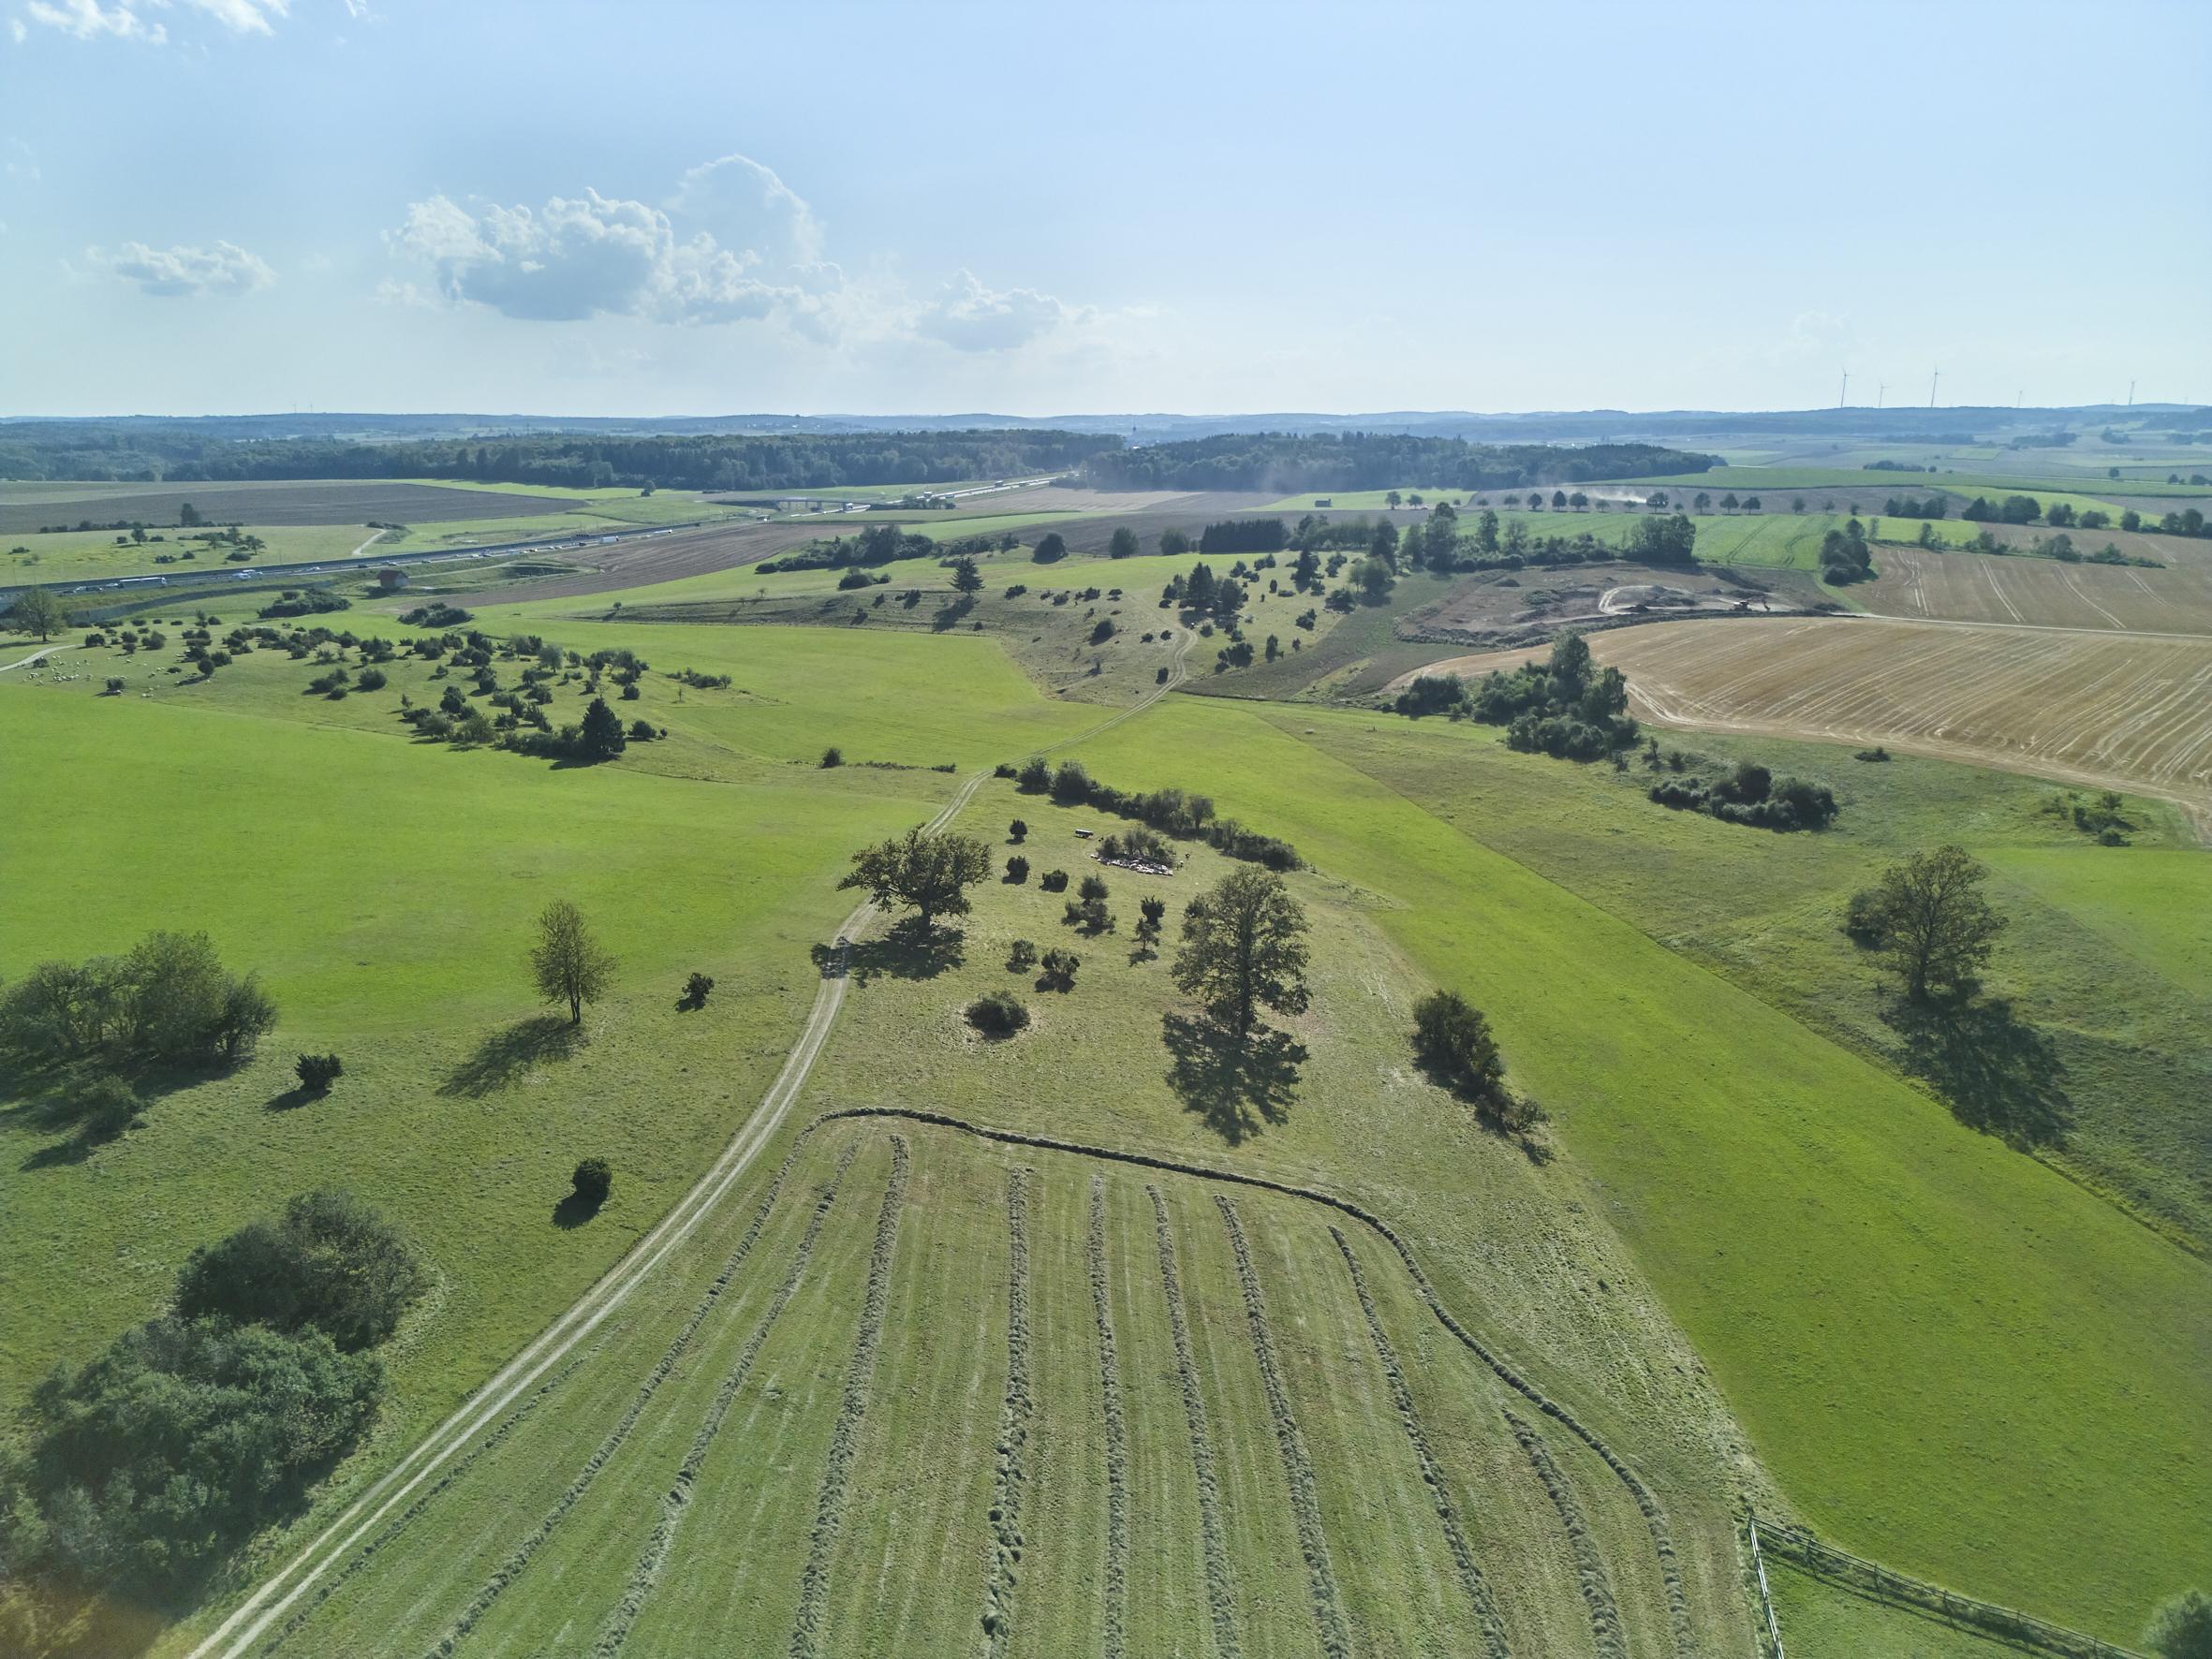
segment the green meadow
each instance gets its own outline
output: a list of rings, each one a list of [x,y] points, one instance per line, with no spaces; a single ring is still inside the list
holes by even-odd
[[[1639,1262],[1713,1373],[1760,1457],[1809,1521],[1847,1545],[1989,1597],[2125,1637],[2155,1601],[2205,1570],[2212,1537],[2197,1491],[2212,1428],[2204,1361],[2212,1351],[2212,1269],[2039,1163],[1961,1125],[1924,1094],[1407,798],[1366,746],[1453,741],[1373,714],[1175,702],[1081,747],[1097,772],[1208,788],[1226,809],[1290,837],[1321,866],[1375,891],[1378,921],[1424,972],[1492,1012],[1515,1075],[1549,1107]],[[1760,849],[1740,840],[1730,879],[1744,882]]]
[[[745,1190],[759,1194],[807,1118],[846,1105],[920,1109],[1308,1183],[1355,1197],[1398,1226],[1467,1326],[1643,1471],[1675,1523],[1693,1617],[1719,1652],[1748,1649],[1727,1512],[1747,1496],[1907,1571],[2126,1640],[2156,1601],[2209,1571],[2212,1308],[2212,1168],[2191,1122],[2211,1074],[2206,860],[2167,808],[2127,800],[2131,845],[2102,848],[2042,808],[2045,785],[1926,760],[1866,766],[1826,745],[1682,740],[1830,781],[1845,812],[1828,835],[1778,836],[1652,806],[1642,777],[1512,753],[1493,729],[1258,697],[1374,690],[1399,615],[1443,594],[1432,578],[1305,634],[1260,572],[1253,639],[1300,638],[1299,660],[1220,677],[1192,640],[1193,690],[1109,725],[1169,665],[1158,590],[1197,558],[1034,562],[994,553],[974,621],[934,626],[947,573],[924,560],[845,594],[831,572],[727,572],[604,596],[479,607],[473,627],[646,657],[641,697],[612,706],[666,734],[593,768],[418,741],[397,712],[443,694],[437,669],[403,656],[376,691],[308,695],[318,664],[261,648],[202,679],[161,653],[78,647],[0,680],[0,752],[53,789],[0,823],[10,904],[0,977],[44,958],[122,950],[151,926],[207,928],[229,964],[262,974],[283,1022],[248,1066],[157,1090],[140,1129],[92,1148],[74,1141],[40,1079],[7,1079],[0,1108],[0,1299],[19,1314],[0,1371],[7,1399],[151,1313],[189,1250],[335,1173],[417,1234],[440,1283],[394,1346],[395,1404],[317,1509],[329,1515],[648,1229],[755,1108],[804,1019],[850,850],[928,817],[974,774],[1053,748],[1124,788],[1190,787],[1305,856],[1291,882],[1314,920],[1314,993],[1288,1074],[1243,1074],[1177,1030],[1165,967],[1128,938],[1146,879],[1179,899],[1231,867],[1202,846],[1172,878],[1108,873],[1118,930],[1078,941],[1036,874],[1076,873],[1113,820],[984,782],[956,824],[1006,858],[1008,821],[1028,820],[1029,881],[985,883],[958,946],[938,960],[870,940],[806,1095]],[[1242,1269],[1202,1187],[1167,1196],[1201,1319],[1178,1352],[1141,1180],[1112,1177],[1112,1272],[1153,1287],[1128,1304],[1131,1448],[1149,1446],[1141,1627],[1171,1649],[1203,1640],[1210,1580],[1157,1549],[1196,1524],[1179,1360],[1215,1419],[1246,1637],[1255,1650],[1307,1644],[1304,1529],[1329,1534],[1339,1602],[1381,1648],[1451,1647],[1461,1630],[1420,1463],[1329,1235],[1275,1198],[1246,1211],[1279,1353],[1238,1344]],[[914,1145],[885,1341],[833,1583],[879,1566],[919,1630],[972,1622],[1009,1325],[1007,1156],[902,1129]],[[788,1621],[822,1464],[894,1161],[882,1125],[806,1144],[791,1179],[826,1191],[849,1149],[851,1188],[736,1399],[744,1414],[669,1584],[640,1616],[641,1651],[678,1652],[685,1619]],[[1976,850],[2013,923],[1989,989],[2064,1067],[2070,1141],[2031,1154],[1966,1126],[1913,1075],[1872,968],[1835,929],[1841,901],[1897,854],[1947,838]],[[1513,1404],[1438,1334],[1397,1270],[1371,1268],[1379,1325],[1503,1579],[1520,1652],[1587,1639],[1587,1537],[1619,1620],[1650,1646],[1667,1603],[1635,1511],[1588,1452],[1557,1446],[1565,1509],[1497,1412]],[[432,1641],[606,1431],[751,1213],[751,1197],[580,1360],[575,1379],[302,1633],[301,1652]],[[1063,1551],[1035,1574],[1025,1641],[1087,1614],[1109,1527],[1099,1455],[1082,1220],[1091,1171],[1045,1158],[1037,1176],[1040,1410],[1068,1500],[1036,1523]],[[776,1279],[749,1275],[709,1365],[685,1366],[542,1569],[559,1593],[502,1603],[484,1633],[519,1649],[562,1645],[620,1596],[675,1461]],[[1410,1003],[1442,984],[1490,1012],[1513,1079],[1551,1114],[1533,1152],[1482,1129],[1411,1067]],[[575,1035],[533,999],[523,962],[535,916],[553,897],[577,902],[622,961],[617,991]],[[1702,557],[1790,568],[1829,521],[1775,513],[1699,520]],[[1792,1592],[1818,1652],[1890,1637],[1819,1589]],[[1073,992],[1034,992],[1004,966],[1016,937],[1083,954]],[[615,1199],[589,1226],[562,1226],[555,1209],[582,1155],[616,1167]],[[1010,1044],[981,1043],[961,1010],[1001,986],[1031,1003],[1034,1025]],[[877,1643],[881,1605],[849,1588],[817,1610],[848,1647]],[[291,1094],[291,1057],[335,1049],[347,1071],[325,1100]],[[1091,677],[1068,658],[1095,612],[1117,621],[1113,671]],[[1326,1471],[1314,1487],[1274,1452],[1288,1410]],[[761,1250],[804,1267],[805,1217],[778,1211]],[[318,620],[406,641],[393,601]],[[556,724],[582,717],[582,675],[553,686]],[[675,1006],[689,971],[717,979],[706,1008]]]

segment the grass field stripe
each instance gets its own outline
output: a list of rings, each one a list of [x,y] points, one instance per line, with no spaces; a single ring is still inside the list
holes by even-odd
[[[907,1180],[909,1155],[907,1138],[892,1135],[892,1167],[883,1200],[869,1263],[863,1304],[837,1420],[833,1433],[800,1589],[799,1604],[789,1645],[793,1659],[812,1659],[820,1652],[831,1556],[842,1521],[860,1429],[865,1415],[883,1328],[890,1276]]]
[[[663,1382],[671,1375],[702,1323],[759,1239],[782,1187],[795,1147],[757,1210],[752,1224],[714,1282],[641,1387],[624,1413],[550,1509],[493,1572],[450,1627],[429,1651],[430,1659],[446,1659],[522,1573],[627,1439]],[[831,1193],[841,1180],[854,1150],[848,1146],[830,1186]]]
[[[745,1383],[762,1346],[796,1292],[859,1145],[858,1138],[843,1151],[833,1177],[818,1195],[804,1233],[782,1281],[720,1385],[677,1471],[674,1485],[663,1494],[656,1524],[623,1593],[594,1647],[597,1655],[613,1655],[623,1651],[637,1618],[665,1568],[677,1531],[688,1508],[699,1474],[736,1395]]]
[[[1483,1637],[1485,1650],[1491,1659],[1509,1659],[1510,1650],[1503,1622],[1460,1518],[1447,1475],[1436,1458],[1419,1417],[1403,1367],[1385,1329],[1358,1260],[1342,1230],[1332,1224],[1329,1230],[1342,1256],[1366,1322],[1370,1337],[1422,1474],[1432,1495],[1440,1526]]]
[[[1240,1651],[1234,1609],[1234,1579],[1229,1564],[1210,1431],[1191,1344],[1171,1223],[1163,1195],[1158,1186],[1147,1182],[1146,1191],[1154,1211],[1157,1249],[1192,1454],[1201,1518],[1204,1574],[1217,1659],[1235,1659]]]
[[[1334,1659],[1350,1653],[1340,1595],[1321,1519],[1316,1476],[1283,1378],[1261,1286],[1236,1208],[1225,1193],[1212,1195],[1228,1234],[1244,1302],[1250,1337],[1290,1491],[1311,1594],[1316,1629],[1324,1653]]]
[[[1010,1607],[1024,1545],[1022,1527],[1025,1478],[1025,1451],[1034,1407],[1030,1371],[1029,1261],[1027,1240],[1028,1183],[1035,1171],[1018,1167],[1009,1171],[1007,1190],[1009,1249],[1007,1373],[996,1447],[993,1504],[990,1513],[991,1539],[981,1619],[988,1655],[1004,1655],[1011,1629]]]
[[[448,1466],[441,1477],[423,1491],[339,1571],[319,1581],[316,1593],[299,1607],[259,1652],[263,1656],[275,1652],[309,1618],[425,1511],[433,1500],[459,1480],[482,1457],[503,1444],[515,1429],[587,1359],[602,1352],[597,1347],[572,1356],[561,1371],[547,1378],[489,1434],[475,1443],[465,1456]]]
[[[1281,1194],[1332,1208],[1370,1228],[1395,1252],[1424,1305],[1448,1332],[1536,1409],[1558,1422],[1601,1459],[1630,1493],[1645,1520],[1665,1588],[1677,1656],[1688,1659],[1698,1651],[1678,1559],[1664,1511],[1639,1475],[1572,1413],[1536,1387],[1466,1328],[1445,1305],[1404,1239],[1383,1218],[1349,1200],[1320,1189],[1163,1156],[979,1125],[945,1114],[907,1108],[845,1108],[822,1115],[810,1128],[831,1121],[868,1118],[893,1119],[937,1126],[1008,1145],[1060,1152]]]
[[[1111,1305],[1106,1228],[1104,1176],[1095,1173],[1091,1181],[1085,1250],[1099,1358],[1099,1379],[1107,1490],[1102,1659],[1123,1659],[1126,1643],[1128,1553],[1129,1549],[1127,1429]]]
[[[1556,1508],[1574,1559],[1577,1577],[1589,1615],[1596,1650],[1600,1659],[1628,1659],[1628,1645],[1602,1561],[1569,1479],[1534,1429],[1509,1410],[1502,1414]]]

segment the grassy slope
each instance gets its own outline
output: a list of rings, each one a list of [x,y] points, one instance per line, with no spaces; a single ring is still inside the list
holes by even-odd
[[[701,785],[610,769],[558,773],[509,756],[427,750],[392,738],[225,712],[0,687],[0,742],[22,775],[57,782],[43,809],[0,820],[0,861],[11,896],[0,970],[11,976],[42,957],[122,949],[152,925],[208,929],[229,962],[260,971],[285,1018],[252,1065],[156,1099],[143,1128],[78,1162],[33,1103],[0,1112],[0,1298],[11,1311],[0,1387],[11,1399],[55,1359],[80,1360],[156,1305],[184,1254],[294,1192],[332,1179],[350,1183],[419,1232],[446,1279],[441,1315],[399,1371],[406,1406],[433,1407],[469,1385],[568,1299],[665,1207],[758,1099],[813,992],[804,952],[846,907],[829,887],[848,845],[921,817],[927,808],[903,787],[816,789],[808,778]],[[618,998],[592,1015],[593,1040],[568,1064],[528,1062],[537,1007],[522,961],[535,914],[554,896],[576,900],[624,962]],[[576,1157],[607,1154],[622,1173],[609,1226],[587,1235],[561,1230],[549,1218]],[[327,1102],[281,1110],[294,1051],[337,1050],[348,1071]],[[720,981],[709,1010],[685,1017],[671,1007],[685,974],[696,966]]]
[[[226,563],[227,547],[183,539],[187,532],[163,531],[164,541],[117,545],[114,532],[31,534],[0,536],[7,551],[0,565],[0,581],[50,582],[80,578],[106,580],[128,574],[164,573],[172,579],[219,577],[235,566]],[[378,534],[363,526],[339,525],[248,527],[245,533],[260,536],[268,545],[255,559],[256,565],[325,561],[347,556]],[[193,560],[156,565],[156,555],[193,551]],[[15,554],[16,548],[28,548],[27,554]]]
[[[1767,1560],[1770,1589],[1786,1652],[1796,1659],[2001,1659],[2023,1651],[1907,1608],[1880,1603],[1830,1584],[1770,1555]]]
[[[1936,1104],[1626,925],[1467,837],[1294,734],[1355,738],[1377,717],[1320,712],[1265,715],[1234,707],[1181,702],[1084,746],[1099,771],[1196,785],[1386,896],[1381,925],[1437,979],[1462,987],[1499,1021],[1509,1057],[1611,1196],[1616,1224],[1713,1370],[1763,1457],[1809,1520],[1864,1549],[1990,1595],[2122,1635],[2175,1583],[2203,1574],[2212,1547],[2196,1492],[2212,1426],[2203,1365],[2212,1340],[2212,1270],[2003,1145],[1960,1129]]]

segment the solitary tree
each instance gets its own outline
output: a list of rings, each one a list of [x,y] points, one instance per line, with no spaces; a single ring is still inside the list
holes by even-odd
[[[582,724],[579,739],[579,747],[587,758],[595,760],[610,759],[626,748],[627,739],[621,719],[602,698],[595,697],[587,707]]]
[[[576,905],[562,899],[548,905],[538,919],[539,941],[529,954],[535,983],[546,1002],[568,1001],[572,1025],[580,1025],[583,1004],[601,999],[610,988],[617,960],[597,942]]]
[[[1064,536],[1056,532],[1049,532],[1039,540],[1033,551],[1032,558],[1034,563],[1044,564],[1055,562],[1065,556],[1068,551]]]
[[[1125,525],[1116,528],[1110,538],[1109,556],[1116,560],[1135,556],[1140,551],[1138,537],[1133,530]]]
[[[1485,1016],[1454,991],[1438,991],[1415,1004],[1415,1053],[1438,1079],[1469,1100],[1486,1100],[1496,1095],[1503,1078],[1503,1064]]]
[[[1851,915],[1860,932],[1886,955],[1904,981],[1907,997],[1924,1001],[1932,991],[1960,991],[1971,983],[1975,970],[1986,962],[2007,918],[1992,910],[1980,890],[1988,870],[1956,844],[1946,844],[1930,853],[1916,854],[1885,871],[1870,899],[1854,899]]]
[[[9,625],[17,632],[37,634],[42,643],[67,625],[67,607],[59,596],[43,588],[33,588],[19,594],[7,613]]]
[[[973,557],[963,556],[954,561],[952,566],[952,581],[955,591],[964,595],[972,595],[983,589],[984,581]]]
[[[905,834],[853,854],[853,867],[839,883],[839,888],[863,888],[877,905],[904,904],[917,910],[922,932],[927,932],[938,916],[965,916],[972,907],[965,890],[987,878],[990,851],[981,840],[950,834],[928,836],[917,825]]]
[[[1306,919],[1280,876],[1256,868],[1234,872],[1186,907],[1182,929],[1183,947],[1170,972],[1179,989],[1194,996],[1241,1038],[1250,1032],[1258,1005],[1293,1015],[1305,1007]]]

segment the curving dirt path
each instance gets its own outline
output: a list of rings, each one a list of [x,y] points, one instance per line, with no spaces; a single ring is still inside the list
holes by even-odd
[[[0,666],[0,672],[31,666],[58,652],[74,648],[72,643],[49,644],[16,661]]]
[[[724,1201],[785,1121],[841,1010],[847,980],[843,972],[847,946],[877,918],[874,905],[863,903],[851,912],[838,930],[838,955],[824,974],[807,1020],[762,1103],[700,1179],[637,1244],[583,1295],[355,1500],[312,1541],[260,1583],[216,1628],[190,1650],[189,1659],[239,1659],[329,1570],[348,1555],[389,1515],[509,1408],[612,1314]],[[1171,658],[1169,678],[1109,718],[1048,748],[1061,748],[1119,725],[1155,704],[1187,679],[1186,657],[1195,635],[1186,629],[1181,646]],[[967,779],[925,827],[925,834],[939,833],[959,815],[989,774],[980,772]]]

